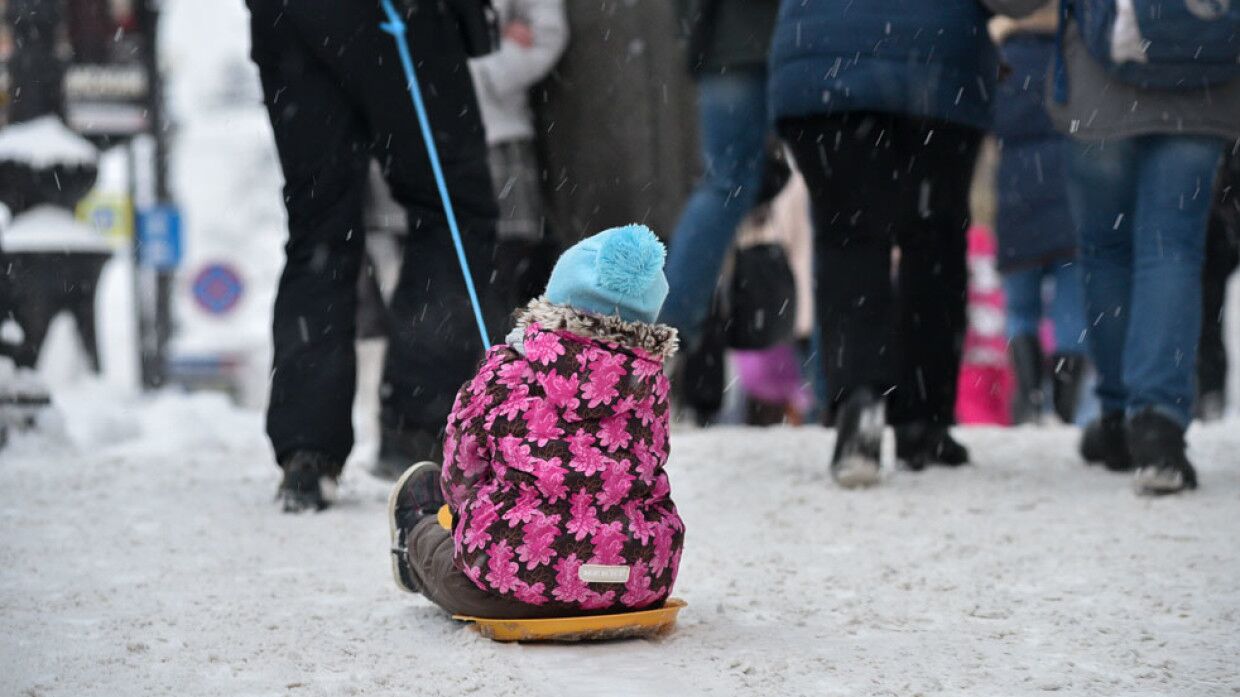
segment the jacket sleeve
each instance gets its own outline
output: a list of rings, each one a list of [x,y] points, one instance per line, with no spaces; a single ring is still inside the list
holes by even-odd
[[[997,14],[1019,18],[1027,16],[1048,4],[1048,0],[980,0],[984,6]]]
[[[502,38],[500,48],[494,52],[469,61],[477,88],[498,96],[527,90],[547,75],[555,65],[567,45],[568,31],[564,0],[516,0],[513,16],[530,24],[533,36],[533,46],[526,48]]]
[[[503,350],[491,349],[477,372],[459,391],[446,423],[441,474],[441,487],[450,510],[458,512],[474,499],[478,489],[488,484],[496,475],[492,463],[494,457],[493,444],[487,425],[490,413],[505,401],[509,391],[497,378],[504,366],[511,361],[511,356]]]
[[[441,474],[441,488],[450,510],[456,513],[470,500],[479,483],[477,473],[470,471],[470,460],[475,457],[486,457],[486,453],[476,450],[481,443],[485,443],[485,436],[481,428],[482,419],[464,417],[476,396],[472,394],[468,383],[459,391],[446,425]]]

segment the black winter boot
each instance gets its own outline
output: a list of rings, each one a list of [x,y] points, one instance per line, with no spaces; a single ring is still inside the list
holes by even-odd
[[[317,451],[301,450],[293,452],[281,465],[284,474],[277,493],[277,498],[282,504],[283,511],[287,513],[297,513],[308,510],[322,510],[330,506],[335,497],[337,480],[341,470],[341,464],[326,454]]]
[[[1175,421],[1152,409],[1147,408],[1128,419],[1127,425],[1129,445],[1136,470],[1135,487],[1139,494],[1152,495],[1168,494],[1197,488],[1196,473],[1185,452],[1184,430]]]
[[[1085,358],[1079,354],[1062,354],[1058,353],[1052,356],[1052,400],[1054,411],[1061,421],[1071,425],[1075,420],[1085,365]]]
[[[1017,388],[1012,405],[1012,422],[1017,425],[1039,421],[1043,411],[1045,400],[1043,389],[1044,367],[1044,358],[1038,337],[1033,335],[1024,335],[1012,339],[1009,347],[1011,360],[1017,383]]]
[[[836,443],[830,468],[833,479],[842,487],[853,488],[873,486],[879,482],[881,467],[881,445],[885,422],[885,404],[868,388],[860,388],[854,392],[839,406],[835,417]]]
[[[1118,472],[1133,471],[1133,462],[1130,454],[1124,414],[1120,412],[1110,412],[1092,421],[1085,427],[1080,444],[1080,454],[1087,463],[1092,464],[1102,463],[1108,470]]]
[[[390,481],[396,481],[411,465],[424,460],[438,462],[442,461],[442,448],[444,433],[437,429],[414,429],[410,428],[400,431],[385,428],[382,432],[378,457],[370,472],[373,476]]]
[[[905,464],[908,469],[919,472],[928,465],[939,465],[954,467],[968,464],[970,460],[967,448],[955,440],[946,426],[922,422],[915,422],[895,427],[897,459]]]
[[[399,477],[389,496],[388,511],[390,533],[393,577],[399,588],[412,593],[420,592],[408,563],[408,550],[406,542],[408,534],[419,521],[428,516],[436,515],[444,503],[440,482],[441,468],[433,462],[421,462],[410,467]]]

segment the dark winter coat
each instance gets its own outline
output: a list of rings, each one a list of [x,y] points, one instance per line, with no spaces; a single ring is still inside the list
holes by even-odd
[[[928,117],[979,128],[988,128],[999,63],[985,26],[991,12],[975,0],[783,0],[774,32],[769,66],[771,103],[774,119],[865,110]],[[1021,15],[1034,11],[1043,0],[1010,0],[1003,5],[1015,7]]]
[[[687,33],[687,57],[690,71],[698,75],[724,72],[732,70],[761,70],[765,68],[780,0],[677,0],[678,17],[683,31]]]
[[[996,181],[997,209],[996,224],[998,243],[997,263],[1000,271],[1014,271],[1024,267],[1074,259],[1076,254],[1075,235],[1067,197],[1065,165],[1067,138],[1056,130],[1045,109],[1045,79],[1047,67],[1054,57],[1055,41],[1051,35],[1022,33],[1012,35],[1001,46],[1002,58],[1011,71],[997,85],[994,107],[994,132],[1002,145]]]
[[[669,386],[662,362],[676,350],[675,329],[589,314],[539,299],[531,302],[506,343],[492,348],[473,380],[462,387],[448,421],[442,483],[447,503],[454,514],[455,565],[481,589],[526,604],[574,612],[609,609],[638,609],[660,603],[670,595],[679,562],[684,529],[671,498],[666,472],[669,428]]]

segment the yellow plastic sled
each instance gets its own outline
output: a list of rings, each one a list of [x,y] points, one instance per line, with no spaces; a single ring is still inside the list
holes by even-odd
[[[494,619],[457,615],[452,618],[471,623],[482,636],[500,642],[543,641],[576,642],[636,638],[651,638],[666,635],[673,629],[680,609],[687,605],[683,600],[672,598],[661,608],[643,611],[593,616],[518,620]]]

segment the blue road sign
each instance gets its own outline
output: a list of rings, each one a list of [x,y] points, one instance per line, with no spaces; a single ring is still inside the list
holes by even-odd
[[[220,263],[212,263],[202,268],[195,277],[192,288],[195,300],[202,309],[213,315],[224,315],[234,309],[244,293],[244,285],[238,273],[230,266]]]
[[[138,251],[139,263],[143,266],[164,270],[174,270],[180,263],[182,254],[181,235],[181,220],[179,211],[175,206],[161,205],[139,211],[137,217]]]

